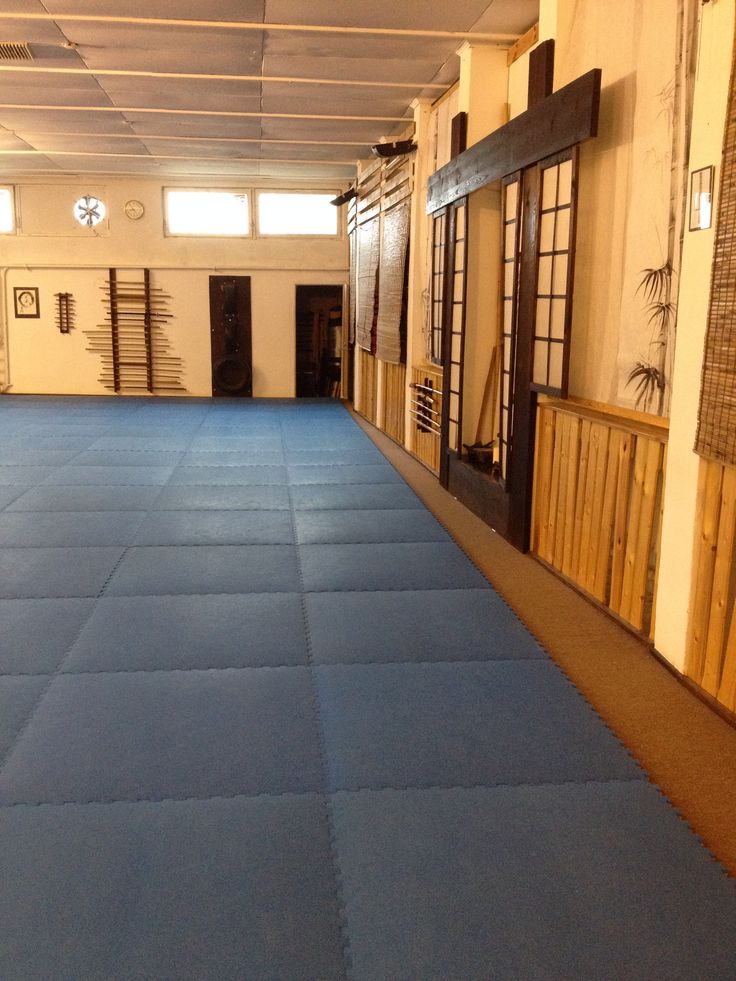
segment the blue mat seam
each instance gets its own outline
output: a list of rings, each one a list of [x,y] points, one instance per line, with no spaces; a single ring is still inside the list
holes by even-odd
[[[342,956],[345,976],[349,980],[353,976],[351,950],[343,883],[337,845],[336,829],[332,812],[327,757],[327,752],[321,715],[321,708],[316,680],[311,631],[305,596],[302,566],[290,481],[287,470],[287,486],[290,506],[289,510],[295,544],[297,569],[300,586],[300,602],[306,637],[307,656],[310,676],[310,685],[316,722],[322,782],[322,798],[327,829],[335,893],[335,898],[338,914]],[[281,428],[283,444],[283,424]]]

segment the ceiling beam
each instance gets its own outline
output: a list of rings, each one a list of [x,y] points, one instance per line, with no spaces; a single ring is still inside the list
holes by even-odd
[[[518,35],[496,33],[429,30],[350,26],[273,23],[239,21],[200,20],[172,18],[147,18],[112,15],[99,15],[64,13],[42,13],[0,12],[0,19],[11,20],[94,23],[101,24],[121,24],[141,26],[155,26],[207,29],[251,31],[259,32],[274,31],[382,36],[387,37],[423,38],[481,41],[509,48],[518,40]]]
[[[76,131],[58,130],[54,131],[34,131],[31,135],[34,139],[40,137],[63,137],[93,139],[116,139],[135,140],[144,142],[153,141],[197,142],[213,143],[217,142],[228,143],[258,143],[284,145],[349,146],[365,148],[371,145],[372,139],[360,141],[332,140],[281,139],[258,137],[188,136],[154,134],[124,133],[81,132]],[[24,140],[16,131],[8,131],[12,135]]]
[[[0,149],[0,156],[32,156],[36,155],[48,157],[67,156],[75,157],[120,158],[136,158],[150,160],[166,160],[197,161],[201,160],[218,161],[272,163],[321,164],[332,166],[356,167],[356,160],[315,159],[295,157],[272,158],[213,155],[189,155],[113,152],[102,152],[74,150],[35,149]]]
[[[348,80],[329,78],[315,78],[291,76],[218,74],[150,71],[140,70],[79,68],[8,65],[0,65],[0,72],[90,76],[99,77],[128,77],[183,80],[229,81],[235,82],[282,83],[310,85],[404,89],[428,89],[445,90],[448,85],[441,83],[407,82],[397,82],[377,80]]]
[[[145,107],[89,106],[72,106],[6,103],[0,103],[0,111],[9,110],[60,112],[110,112],[122,114],[162,114],[244,118],[275,118],[332,121],[399,122],[407,123],[411,121],[408,117],[309,114],[284,113],[259,111],[238,111]]]

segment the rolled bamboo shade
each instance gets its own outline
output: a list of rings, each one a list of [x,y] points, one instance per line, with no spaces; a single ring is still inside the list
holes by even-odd
[[[709,313],[706,335],[695,451],[702,456],[736,466],[736,47],[730,81],[728,110],[725,130],[719,190]]]
[[[360,347],[370,352],[377,286],[377,276],[380,252],[380,227],[379,218],[377,217],[358,227],[358,262],[357,285],[358,293],[356,323],[356,343]]]
[[[393,208],[385,214],[383,220],[379,275],[379,295],[376,348],[376,356],[383,362],[399,363],[401,359],[401,349],[400,328],[406,260],[408,247],[410,210],[406,203]]]

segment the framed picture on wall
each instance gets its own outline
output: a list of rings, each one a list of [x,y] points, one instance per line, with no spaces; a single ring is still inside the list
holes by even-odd
[[[711,165],[692,172],[691,179],[689,218],[689,231],[701,230],[710,228],[712,223],[712,200],[714,177],[714,166]]]
[[[14,305],[16,318],[40,318],[39,295],[39,291],[37,287],[14,287]]]

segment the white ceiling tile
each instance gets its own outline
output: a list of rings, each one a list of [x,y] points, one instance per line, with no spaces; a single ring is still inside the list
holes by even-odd
[[[258,21],[263,21],[265,0],[218,0],[214,3],[204,4],[199,0],[148,0],[143,9],[139,0],[67,0],[46,0],[45,7],[52,13],[74,12],[84,14],[159,18]]]
[[[392,0],[372,0],[371,4],[337,3],[332,0],[310,0],[309,4],[297,0],[267,0],[265,14],[267,22],[377,27],[396,29],[414,29],[456,31],[468,31],[489,5],[488,0],[458,0],[429,3],[424,0],[402,0],[401,4]]]
[[[467,32],[471,29],[520,35],[536,17],[537,0],[458,0],[428,4],[425,0],[375,0],[369,6],[323,0],[221,0],[204,5],[200,0],[151,0],[142,8],[139,0],[6,0],[2,10],[57,14],[57,21],[7,20],[0,27],[0,38],[31,41],[35,67],[87,67],[93,70],[126,70],[131,76],[0,73],[1,102],[68,107],[128,108],[130,112],[99,111],[5,110],[0,107],[0,149],[38,148],[109,153],[110,157],[0,155],[3,174],[15,165],[23,172],[132,173],[197,177],[254,175],[345,182],[354,166],[333,161],[364,158],[381,136],[395,138],[406,129],[409,102],[421,93],[432,98],[442,89],[426,87],[434,81],[443,86],[456,80],[458,38],[405,37],[282,30],[261,31],[106,23],[64,19],[65,10],[82,15],[243,21]],[[398,87],[188,79],[147,78],[144,72],[298,77],[314,79],[396,82]],[[152,113],[138,111],[147,108],[200,110],[206,113],[264,111],[284,114],[406,117],[398,123],[355,119],[335,120]],[[290,143],[226,142],[258,137]],[[328,145],[340,139],[360,146]],[[149,152],[153,157],[124,156]],[[78,47],[63,47],[67,39]],[[253,165],[244,157],[259,157]]]
[[[260,137],[260,118],[179,116],[152,114],[137,114],[133,111],[126,114],[132,130],[143,137],[151,135],[203,137]]]

